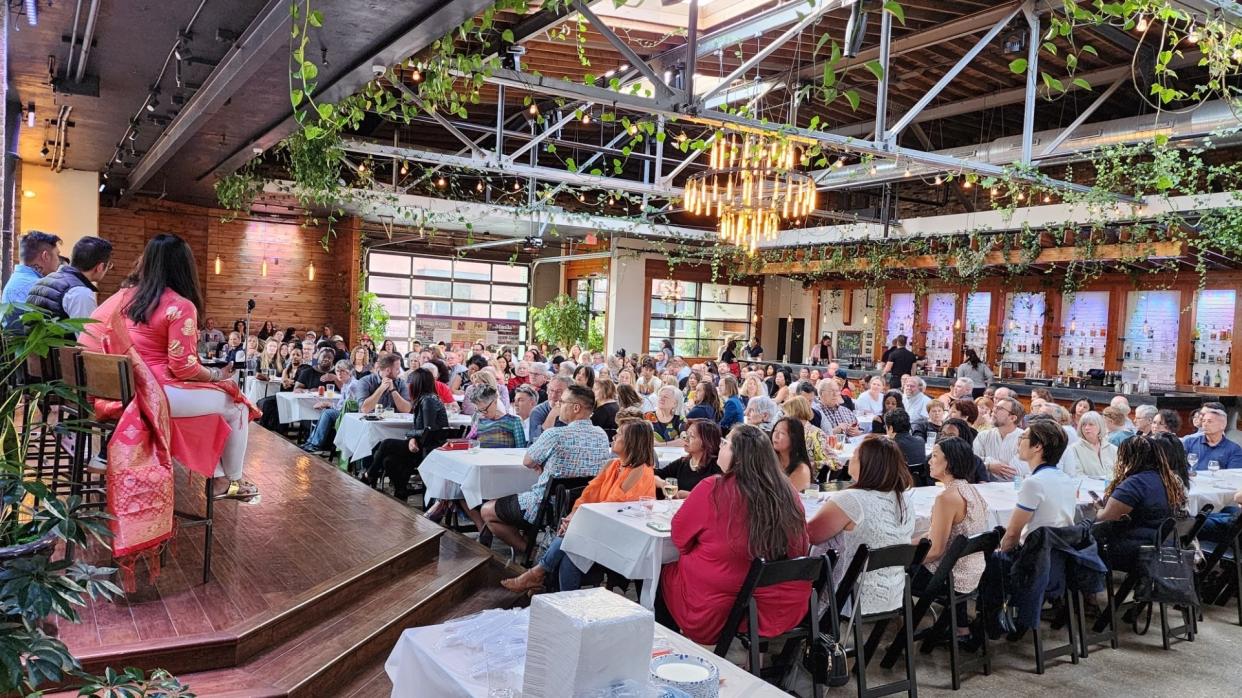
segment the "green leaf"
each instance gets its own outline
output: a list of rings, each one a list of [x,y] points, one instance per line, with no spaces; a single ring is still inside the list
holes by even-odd
[[[1041,72],[1041,77],[1044,83],[1050,91],[1061,93],[1065,92],[1065,88],[1062,81],[1045,72]]]
[[[1058,53],[1056,45],[1051,42],[1046,41],[1042,45],[1043,50],[1053,55],[1057,55]]]
[[[1157,177],[1156,186],[1158,190],[1164,191],[1173,188],[1174,182],[1171,176],[1166,174],[1162,174]]]
[[[1026,72],[1028,65],[1027,59],[1023,58],[1018,58],[1013,60],[1009,64],[1009,68],[1013,74],[1023,74]]]
[[[865,66],[875,77],[878,80],[882,80],[884,76],[884,67],[876,60],[866,62]]]
[[[590,170],[589,174],[595,176],[601,176],[603,173],[602,169],[597,167]]]
[[[1089,82],[1082,78],[1074,78],[1072,82],[1073,84],[1081,89],[1089,91],[1093,89]]]
[[[303,100],[305,95],[301,89],[293,89],[290,94],[291,102],[293,107],[298,107]]]
[[[303,61],[301,69],[301,73],[304,80],[313,80],[318,74],[318,69],[316,65],[309,61]]]
[[[894,0],[888,0],[883,4],[883,9],[891,14],[904,26],[906,22],[905,19],[904,10],[900,4]]]
[[[577,172],[577,166],[575,161],[572,157],[565,160],[566,164],[566,167],[569,172]]]
[[[515,35],[511,29],[505,29],[502,33],[502,41],[508,44],[512,44],[515,43]]]
[[[1163,147],[1167,145],[1170,139],[1168,133],[1160,133],[1155,136],[1154,140],[1156,147]]]
[[[1089,53],[1098,57],[1098,51],[1091,44],[1085,44],[1081,47],[1081,51],[1084,52]]]
[[[657,142],[661,143],[665,142],[666,138],[666,132],[662,131],[656,134],[656,138]]]
[[[860,103],[860,97],[857,91],[853,90],[849,90],[844,93],[845,97],[850,104],[852,109],[856,111],[858,110]]]
[[[323,19],[322,12],[318,10],[312,10],[306,19],[311,26],[318,27],[322,27]]]

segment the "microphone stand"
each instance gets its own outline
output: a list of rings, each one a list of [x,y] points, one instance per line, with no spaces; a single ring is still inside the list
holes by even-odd
[[[256,305],[254,299],[247,300],[247,309],[244,323],[245,333],[242,344],[243,360],[243,365],[242,378],[238,380],[240,387],[245,388],[245,383],[244,377],[251,376],[249,368],[249,360],[246,354],[248,342],[250,335],[252,313]]]

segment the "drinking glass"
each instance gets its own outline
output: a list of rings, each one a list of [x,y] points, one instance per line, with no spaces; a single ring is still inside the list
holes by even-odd
[[[1192,453],[1187,453],[1187,459],[1191,475],[1195,473],[1196,468],[1199,458],[1198,454]]]
[[[480,443],[478,439],[472,439],[468,441],[469,445],[469,452],[473,454],[479,452],[480,447]]]
[[[655,498],[651,496],[643,496],[639,498],[639,503],[643,510],[647,519],[651,518],[654,510],[655,502]]]
[[[1215,460],[1210,460],[1208,463],[1207,469],[1214,478],[1220,469],[1220,465],[1219,461]]]
[[[665,499],[670,500],[674,499],[678,491],[678,484],[676,478],[666,478],[664,481],[663,492]]]

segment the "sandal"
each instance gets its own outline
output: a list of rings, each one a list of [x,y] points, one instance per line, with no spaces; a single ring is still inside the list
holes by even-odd
[[[214,500],[228,499],[249,500],[258,496],[259,492],[256,485],[244,480],[231,480],[227,489],[223,492],[214,494]]]

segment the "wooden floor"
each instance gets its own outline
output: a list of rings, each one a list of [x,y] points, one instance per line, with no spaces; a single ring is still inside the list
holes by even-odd
[[[452,615],[460,603],[502,605],[508,597],[488,593],[504,570],[486,549],[423,518],[402,503],[377,492],[276,435],[252,424],[244,476],[258,485],[262,501],[252,506],[229,500],[217,501],[211,581],[201,584],[203,528],[180,530],[160,576],[151,585],[141,573],[139,591],[115,602],[93,602],[83,610],[81,624],[61,623],[59,634],[89,669],[130,666],[161,667],[193,680],[197,695],[337,695],[380,664],[402,629]],[[202,479],[178,477],[178,510],[203,511]]]

